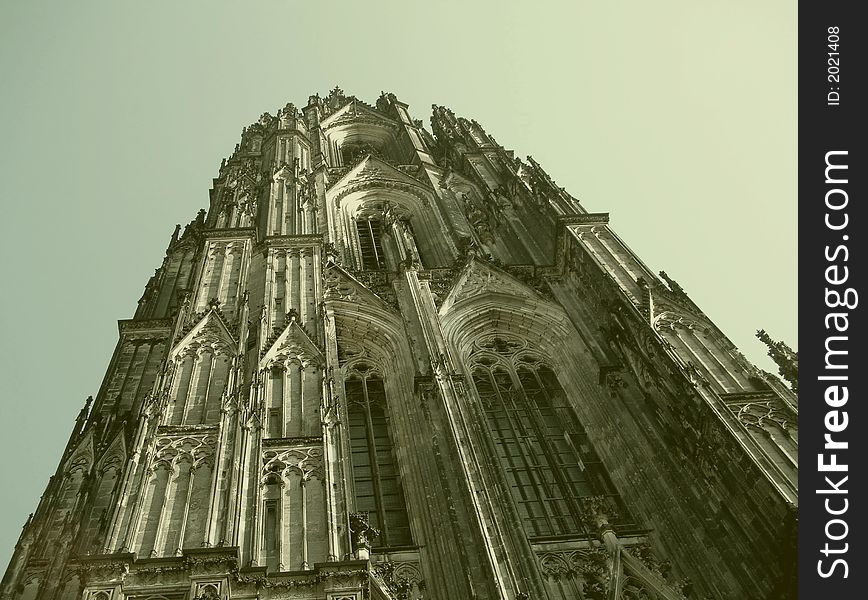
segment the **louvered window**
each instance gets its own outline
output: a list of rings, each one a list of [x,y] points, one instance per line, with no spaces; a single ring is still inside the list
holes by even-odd
[[[363,269],[370,270],[380,270],[385,268],[385,258],[382,246],[382,225],[381,221],[374,219],[359,219],[355,222],[358,235],[360,249]]]

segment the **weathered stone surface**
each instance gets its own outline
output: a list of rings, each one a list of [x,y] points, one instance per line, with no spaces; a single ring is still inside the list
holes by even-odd
[[[119,322],[120,339],[102,388],[84,407],[45,495],[24,529],[2,583],[0,598],[22,600],[221,599],[583,599],[786,598],[794,558],[797,433],[796,399],[780,381],[750,365],[673,279],[650,271],[612,231],[607,214],[589,214],[534,161],[517,159],[474,122],[435,105],[429,132],[393,94],[384,93],[373,107],[335,87],[326,97],[312,96],[301,112],[292,104],[251,124],[215,179],[209,208],[173,233],[163,262],[146,286],[133,318]]]

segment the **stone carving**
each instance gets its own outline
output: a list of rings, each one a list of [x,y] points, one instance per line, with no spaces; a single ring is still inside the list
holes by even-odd
[[[398,102],[395,94],[382,91],[376,102],[376,109],[383,113],[387,113],[391,112],[393,103]]]
[[[90,558],[82,561],[78,568],[78,572],[84,584],[91,584],[99,582],[108,582],[115,581],[122,578],[129,570],[130,563],[113,557],[109,559],[103,558]],[[113,593],[113,589],[107,589],[108,593]]]
[[[291,364],[296,364],[304,368],[311,366],[319,367],[323,365],[324,358],[321,350],[313,341],[305,329],[298,323],[297,312],[291,308],[287,315],[289,323],[282,332],[266,341],[263,347],[268,348],[261,362],[262,367],[267,369],[274,368],[281,368],[286,369]]]
[[[453,286],[459,270],[450,268],[448,269],[435,269],[424,271],[419,274],[420,279],[427,279],[435,304],[439,307],[445,299]]]
[[[687,295],[681,286],[674,280],[669,277],[665,271],[660,271],[659,274],[662,279],[666,282],[669,287],[670,291],[678,297],[682,299],[688,299]]]
[[[351,193],[374,189],[395,190],[405,197],[404,203],[412,202],[415,210],[429,208],[431,197],[430,184],[377,157],[365,156],[359,164],[350,169],[343,167],[344,171],[329,171],[329,179],[332,183],[330,189],[334,188],[335,182],[342,181],[334,196],[334,205],[340,207],[342,199]],[[350,176],[345,175],[351,172]]]
[[[539,552],[538,557],[541,575],[556,581],[564,579],[581,580],[583,593],[586,598],[597,600],[603,600],[606,596],[609,581],[608,554],[602,547],[596,547],[589,549],[583,549],[568,551]]]
[[[152,472],[161,467],[172,467],[182,460],[188,460],[196,468],[204,464],[211,465],[213,458],[217,436],[211,432],[204,432],[200,433],[180,433],[163,435],[157,439],[154,452],[154,460],[151,467]]]
[[[626,577],[622,584],[622,600],[654,600],[654,598],[641,581],[632,577]]]
[[[548,283],[547,279],[539,274],[539,269],[533,267],[529,268],[521,266],[505,266],[503,269],[527,285],[540,295],[548,300],[555,300]]]
[[[756,337],[769,347],[768,354],[778,365],[779,369],[779,374],[789,383],[791,388],[794,393],[798,393],[798,352],[793,351],[787,344],[781,341],[776,342],[763,330],[757,330]]]
[[[369,513],[365,512],[358,512],[350,514],[350,525],[352,536],[353,547],[355,551],[369,551],[373,540],[379,536],[380,532],[369,524]]]
[[[614,366],[616,367],[601,367],[600,380],[609,390],[610,395],[614,398],[618,396],[619,391],[628,387],[620,367]]]
[[[478,261],[474,259],[466,271],[458,280],[449,297],[452,304],[487,293],[499,293],[524,298],[533,299],[534,297],[524,286],[520,285]]]
[[[212,355],[234,354],[234,343],[224,325],[218,322],[218,317],[206,313],[204,319],[198,326],[194,326],[191,330],[179,344],[173,352],[176,362],[188,356],[198,356],[209,351]],[[212,305],[211,310],[215,311],[216,307]]]
[[[313,478],[323,479],[322,449],[317,447],[302,447],[283,450],[268,450],[263,455],[263,466],[261,472],[261,483],[266,484],[277,483],[282,485],[287,481],[290,474],[295,473],[301,476],[302,481],[305,482]]]
[[[326,104],[329,108],[327,112],[329,116],[323,130],[328,131],[336,127],[358,124],[372,125],[396,132],[399,124],[382,114],[384,110],[379,112],[367,106],[359,100],[354,98],[345,107],[341,108],[349,99],[342,94],[334,96],[334,100],[327,99]]]
[[[300,113],[293,103],[287,103],[284,107],[278,111],[278,118],[280,122],[280,127],[284,128],[288,127],[292,119],[296,118]]]
[[[499,214],[490,207],[497,205],[489,202],[484,202],[475,191],[470,191],[466,192],[459,192],[458,195],[462,202],[468,221],[483,244],[491,244],[494,240],[495,231],[499,222]]]
[[[326,271],[324,285],[324,300],[339,300],[351,302],[356,302],[358,291],[356,287],[350,279],[342,277],[337,269],[331,268]]]
[[[396,600],[411,600],[419,597],[418,592],[422,579],[418,564],[409,562],[381,562],[374,565],[374,570],[380,577],[394,595]]]
[[[650,571],[661,576],[664,580],[668,578],[672,567],[671,562],[667,559],[659,561],[656,559],[649,543],[646,541],[631,545],[623,548],[627,553],[636,558]]]
[[[220,582],[215,583],[198,583],[194,600],[221,600],[220,591]]]
[[[598,529],[602,526],[618,520],[620,511],[612,498],[599,495],[583,497],[579,499],[581,505],[583,509],[582,519],[591,531]]]
[[[355,271],[354,276],[371,291],[397,311],[400,310],[394,288],[392,285],[390,274],[386,272],[368,271]]]
[[[747,426],[764,432],[767,426],[775,427],[784,432],[795,430],[796,420],[792,409],[785,405],[781,399],[774,393],[756,393],[754,394],[727,394],[723,396],[727,405],[737,416],[740,421]]]
[[[378,295],[371,289],[367,287],[363,281],[359,281],[335,265],[327,268],[324,274],[324,297],[325,301],[338,300],[355,303],[368,303],[373,302],[390,311],[397,308]],[[378,282],[378,275],[365,272],[354,273],[361,276],[363,280],[372,282],[373,286],[377,288],[387,296],[393,296],[394,292],[388,293],[389,284],[384,282]]]

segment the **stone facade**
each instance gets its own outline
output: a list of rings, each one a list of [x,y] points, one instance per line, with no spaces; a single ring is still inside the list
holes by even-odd
[[[0,598],[17,600],[226,599],[635,600],[786,598],[794,577],[797,399],[777,378],[752,366],[672,278],[651,272],[610,228],[608,214],[589,214],[534,161],[517,159],[477,124],[435,105],[429,131],[390,93],[371,106],[336,89],[325,97],[312,96],[301,111],[291,104],[249,126],[214,181],[209,209],[172,234],[164,261],[147,284],[133,319],[119,321],[120,338],[99,394],[81,412],[55,475],[24,529],[0,588]]]

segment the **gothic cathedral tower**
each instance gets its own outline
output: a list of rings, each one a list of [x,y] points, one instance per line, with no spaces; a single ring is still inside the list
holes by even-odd
[[[133,319],[119,321],[119,341],[101,388],[80,413],[55,475],[22,533],[0,588],[0,598],[11,600],[367,599],[494,600],[783,599],[794,577],[796,477],[796,397],[780,380],[752,366],[674,280],[649,270],[612,230],[606,213],[589,213],[532,159],[519,160],[474,122],[435,105],[429,132],[393,94],[382,94],[373,107],[336,89],[324,98],[312,96],[301,111],[291,104],[244,129],[240,143],[214,180],[209,209],[172,235],[162,264],[147,284]]]

